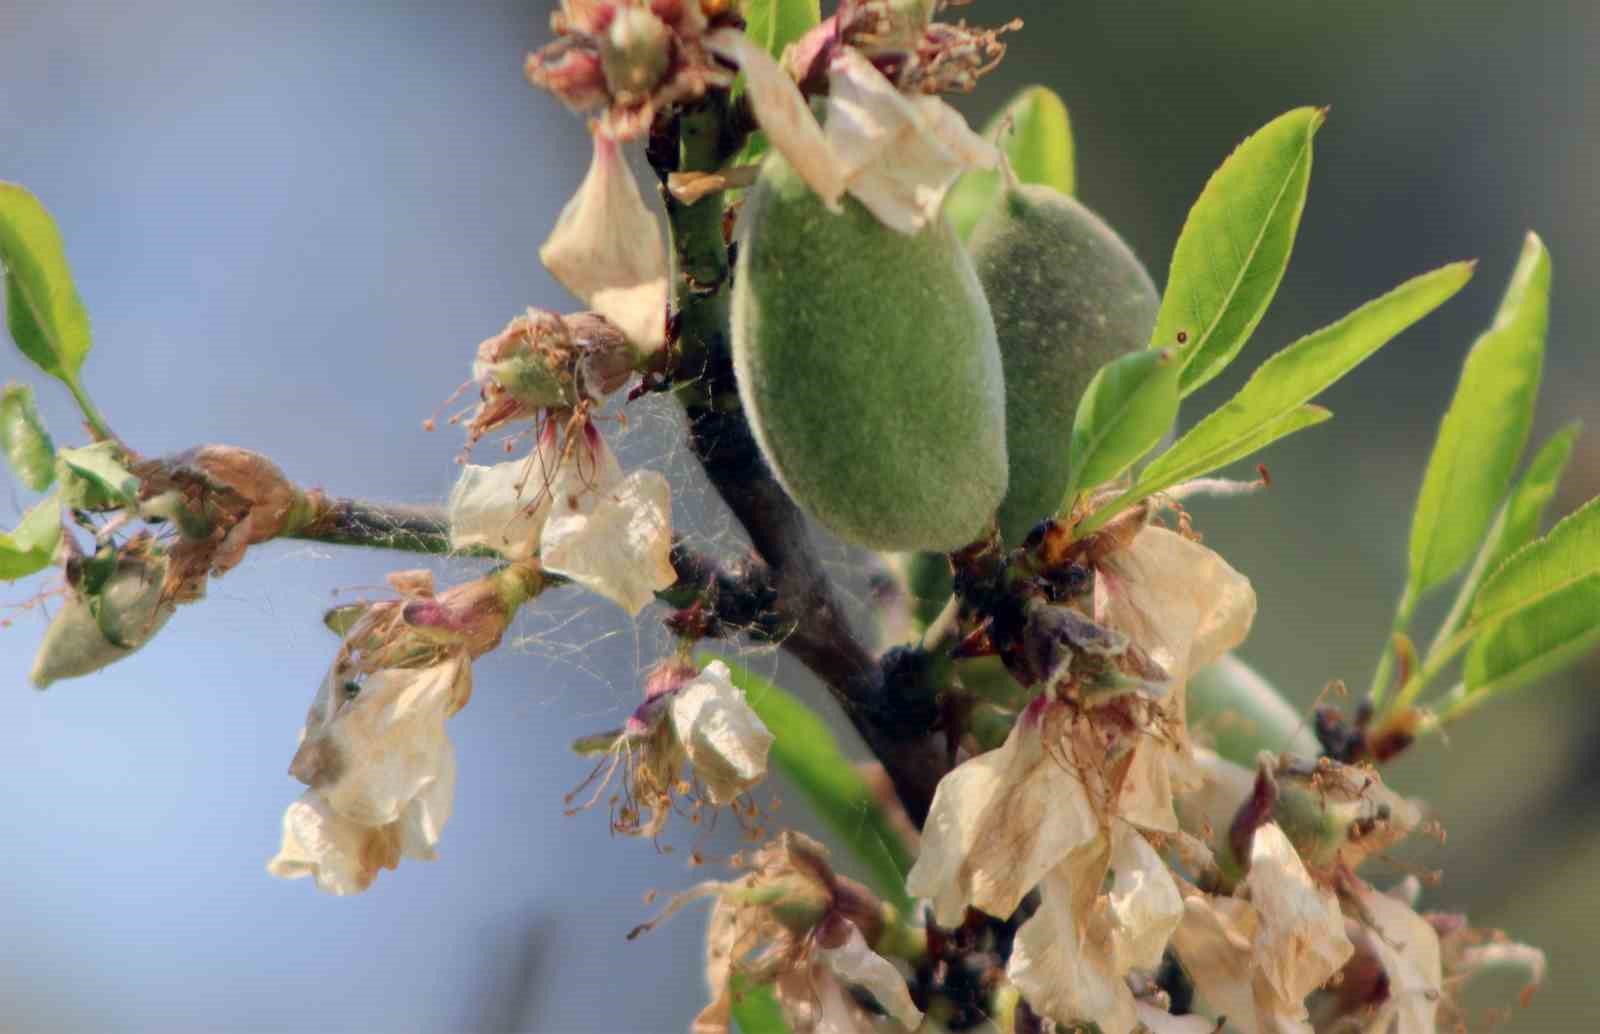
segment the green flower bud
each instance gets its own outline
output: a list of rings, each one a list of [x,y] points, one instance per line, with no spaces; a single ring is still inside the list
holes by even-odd
[[[42,690],[57,680],[91,674],[136,651],[152,638],[172,615],[175,606],[162,598],[167,564],[165,557],[125,554],[114,559],[114,566],[100,584],[97,572],[90,570],[69,591],[67,602],[51,621],[37,654],[29,680]]]
[[[747,205],[733,300],[733,351],[741,398],[769,465],[795,500],[821,523],[846,540],[883,550],[950,550],[980,537],[1006,489],[1005,394],[993,322],[973,268],[951,228],[942,220],[911,236],[889,230],[852,198],[844,199],[842,214],[831,214],[781,156],[770,157]]]
[[[1067,487],[1070,470],[1068,443],[1080,398],[1097,369],[1113,359],[1146,346],[1156,321],[1160,298],[1147,272],[1125,243],[1099,217],[1074,200],[1044,186],[1012,185],[976,228],[969,246],[994,318],[1004,368],[1010,487],[997,517],[1003,542],[1018,546],[1037,522],[1055,514]]]
[[[607,85],[613,98],[626,102],[645,99],[665,74],[670,60],[671,34],[666,25],[647,8],[626,6],[618,10],[607,31],[601,49],[601,64]]]

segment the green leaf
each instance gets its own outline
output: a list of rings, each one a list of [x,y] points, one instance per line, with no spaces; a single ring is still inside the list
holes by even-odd
[[[1512,554],[1534,540],[1538,535],[1548,505],[1554,497],[1582,424],[1574,421],[1553,435],[1536,455],[1506,504],[1497,531],[1485,546],[1490,549],[1485,565],[1485,573],[1494,571]]]
[[[1214,173],[1188,215],[1174,252],[1151,347],[1183,347],[1185,368],[1179,388],[1185,397],[1220,373],[1239,352],[1269,306],[1286,269],[1306,199],[1312,159],[1312,140],[1326,117],[1323,109],[1304,107],[1283,114],[1244,141]]]
[[[1175,422],[1179,406],[1178,383],[1181,366],[1172,350],[1146,350],[1125,355],[1101,367],[1090,382],[1078,406],[1071,437],[1071,473],[1062,508],[1070,508],[1080,493],[1115,479],[1160,442]]]
[[[746,23],[744,32],[747,38],[763,46],[772,57],[780,59],[788,45],[820,23],[820,0],[741,0],[740,9]]]
[[[1600,497],[1596,497],[1558,523],[1548,534],[1514,553],[1488,577],[1473,606],[1472,626],[1481,629],[1533,608],[1600,574]]]
[[[1444,418],[1424,479],[1414,516],[1410,542],[1409,597],[1416,598],[1456,574],[1480,546],[1507,491],[1531,427],[1543,362],[1551,272],[1549,256],[1538,236],[1530,233],[1494,322],[1473,347],[1466,360],[1453,401]]]
[[[1044,86],[1030,86],[1018,92],[987,124],[982,135],[1003,150],[1015,178],[1022,183],[1047,186],[1069,197],[1075,190],[1074,144],[1067,106],[1055,92]],[[947,196],[943,209],[964,242],[983,215],[988,211],[1001,189],[1002,175],[998,170],[973,169],[963,174]]]
[[[1321,406],[1308,404],[1300,406],[1230,440],[1223,439],[1187,445],[1189,434],[1155,460],[1141,474],[1132,490],[1114,504],[1120,510],[1155,493],[1215,471],[1256,453],[1281,438],[1332,419],[1332,412]]]
[[[19,185],[0,182],[0,262],[5,269],[7,323],[12,336],[22,353],[48,374],[75,386],[83,360],[91,346],[88,316],[74,285],[56,223],[35,196]]]
[[[54,496],[42,501],[25,513],[17,528],[9,534],[0,534],[0,580],[14,580],[30,575],[50,566],[62,534],[59,503]]]
[[[28,385],[11,383],[0,392],[0,447],[15,474],[21,482],[34,491],[45,491],[53,481],[55,475],[54,446],[37,413],[32,389]]]
[[[58,472],[61,479],[64,504],[75,509],[104,510],[137,503],[140,481],[125,467],[123,451],[117,443],[106,441],[77,449],[63,450],[57,454]]]
[[[790,1029],[777,1002],[772,983],[758,984],[752,982],[748,976],[736,970],[731,975],[731,987],[733,1002],[732,1014],[740,1034],[789,1034]]]
[[[1478,635],[1464,665],[1464,684],[1467,696],[1489,696],[1542,679],[1577,661],[1600,644],[1600,574],[1592,574],[1565,587]]]
[[[820,23],[820,0],[740,0],[740,11],[746,22],[744,33],[747,38],[759,44],[773,57],[780,60],[786,48]],[[757,130],[750,135],[743,148],[729,164],[734,166],[757,164],[770,147],[764,132]],[[744,92],[742,75],[735,85],[734,96]]]
[[[908,916],[913,906],[904,888],[904,877],[914,859],[881,805],[822,720],[796,697],[724,656],[735,685],[744,691],[748,702],[775,737],[770,758],[808,800],[829,829],[866,864],[874,889]]]
[[[1263,363],[1235,396],[1223,406],[1203,419],[1143,471],[1133,490],[1106,509],[1108,514],[1152,493],[1230,463],[1283,436],[1328,419],[1327,410],[1304,405],[1388,342],[1457,292],[1471,278],[1472,263],[1455,263],[1412,279],[1333,324],[1295,342]],[[1098,512],[1084,528],[1086,532],[1104,522]]]

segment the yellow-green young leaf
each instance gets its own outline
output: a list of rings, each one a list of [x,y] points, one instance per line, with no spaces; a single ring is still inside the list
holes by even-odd
[[[733,995],[732,1015],[740,1034],[789,1034],[790,1030],[778,1003],[771,983],[757,984],[736,970],[731,976],[731,988]]]
[[[1326,421],[1334,415],[1324,407],[1306,404],[1230,439],[1216,439],[1189,444],[1191,432],[1151,463],[1140,475],[1133,489],[1113,505],[1120,509],[1186,481],[1206,475],[1258,452],[1279,439]]]
[[[810,803],[841,844],[847,844],[866,866],[874,889],[908,916],[912,905],[904,887],[904,877],[914,859],[868,785],[842,751],[830,730],[804,703],[762,677],[724,657],[735,683],[745,694],[748,703],[775,737],[770,758]]]
[[[26,385],[13,383],[7,385],[0,393],[0,448],[11,468],[21,482],[34,491],[44,491],[54,480],[54,449],[53,444],[36,411],[32,389]]]
[[[740,12],[746,21],[745,36],[760,45],[773,57],[781,60],[784,50],[820,22],[820,0],[740,0]],[[751,134],[731,165],[746,165],[758,163],[769,147],[765,134],[758,130]],[[742,75],[735,89],[736,94],[743,91]]]
[[[1245,140],[1214,173],[1188,215],[1175,248],[1151,347],[1184,349],[1181,394],[1187,396],[1221,372],[1236,356],[1266,311],[1285,272],[1305,203],[1312,161],[1312,140],[1325,118],[1325,110],[1307,107],[1288,111]]]
[[[0,264],[4,265],[7,325],[21,352],[48,374],[70,384],[76,384],[81,365],[91,346],[89,319],[72,279],[56,223],[35,196],[19,185],[0,182]]]
[[[1044,86],[1029,86],[1018,92],[987,124],[983,135],[1003,151],[1013,174],[1021,183],[1047,186],[1069,197],[1075,190],[1074,147],[1069,115],[1064,102],[1055,92]],[[944,210],[961,238],[965,241],[999,194],[1002,174],[996,170],[973,169],[963,174],[947,196]]]
[[[1490,695],[1522,686],[1558,672],[1600,646],[1600,575],[1590,575],[1552,594],[1540,602],[1487,629],[1475,639],[1464,666],[1464,684],[1467,696]]]
[[[1232,461],[1282,435],[1326,419],[1326,410],[1302,408],[1307,402],[1458,291],[1472,275],[1471,263],[1454,263],[1408,281],[1329,326],[1299,340],[1264,362],[1231,400],[1199,422],[1140,476],[1139,489],[1151,485],[1165,487]]]
[[[1495,533],[1485,545],[1489,551],[1484,564],[1485,573],[1494,571],[1512,554],[1534,540],[1538,535],[1548,505],[1554,497],[1561,478],[1569,461],[1574,443],[1581,430],[1581,422],[1574,421],[1553,435],[1538,452],[1505,505]]]
[[[1488,577],[1477,596],[1472,612],[1472,626],[1482,629],[1537,606],[1600,574],[1600,497],[1596,497],[1562,520],[1546,535],[1514,553]]]
[[[1071,437],[1071,474],[1062,507],[1069,510],[1080,493],[1117,478],[1162,440],[1175,422],[1179,406],[1178,382],[1181,366],[1172,350],[1147,350],[1126,355],[1101,367],[1090,382],[1078,406]]]
[[[51,565],[61,534],[60,503],[52,496],[27,511],[16,529],[9,534],[0,533],[0,580],[14,580],[37,572]]]
[[[1480,546],[1506,493],[1527,440],[1540,381],[1547,325],[1551,267],[1548,253],[1536,234],[1529,233],[1510,284],[1491,327],[1479,338],[1466,359],[1456,393],[1445,416],[1425,474],[1413,520],[1410,544],[1409,595],[1414,599],[1457,573]]]
[[[105,441],[81,448],[58,451],[57,458],[63,503],[73,509],[96,510],[110,509],[136,503],[140,481],[125,467],[122,449],[116,442]]]

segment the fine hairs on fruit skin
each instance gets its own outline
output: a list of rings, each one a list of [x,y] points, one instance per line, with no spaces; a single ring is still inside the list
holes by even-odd
[[[1007,475],[1003,376],[992,317],[970,260],[949,225],[942,219],[915,235],[902,235],[882,225],[852,198],[845,198],[841,215],[829,212],[780,156],[771,156],[747,202],[742,221],[732,309],[733,356],[741,400],[766,459],[789,494],[816,520],[844,540],[880,550],[953,550],[982,536],[1005,492]]]
[[[1019,545],[1034,525],[1058,510],[1069,480],[1069,441],[1079,400],[1096,371],[1107,362],[1147,346],[1156,323],[1160,298],[1148,273],[1130,249],[1099,217],[1075,200],[1047,187],[1012,183],[975,228],[969,246],[995,321],[1007,389],[1006,412],[1010,486],[997,518],[1005,544]]]

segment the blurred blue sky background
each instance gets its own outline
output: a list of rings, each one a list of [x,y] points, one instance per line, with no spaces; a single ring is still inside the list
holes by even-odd
[[[473,704],[450,724],[462,773],[438,863],[407,863],[360,898],[339,900],[265,875],[283,808],[299,790],[285,772],[302,719],[335,645],[317,619],[329,603],[372,589],[407,558],[280,543],[257,551],[139,655],[90,679],[34,694],[24,679],[43,619],[28,611],[0,634],[0,723],[14,731],[0,768],[13,805],[3,826],[10,878],[0,885],[0,1025],[9,1029],[681,1030],[700,1002],[700,919],[689,914],[631,944],[622,935],[649,913],[642,895],[702,878],[683,864],[693,839],[678,826],[671,855],[608,834],[604,813],[564,817],[561,797],[589,771],[564,748],[574,736],[618,724],[661,640],[652,623],[563,591],[548,595],[518,629],[524,641],[481,662]],[[441,501],[460,439],[419,425],[466,376],[472,347],[526,305],[571,308],[535,253],[588,160],[582,123],[521,80],[521,55],[544,38],[548,2],[268,4],[16,0],[0,10],[0,177],[29,185],[57,215],[97,337],[85,377],[120,435],[150,455],[214,440],[266,451],[299,483],[397,501]],[[1399,585],[1410,503],[1463,353],[1492,311],[1526,227],[1543,231],[1556,260],[1555,310],[1537,439],[1575,416],[1600,426],[1600,354],[1594,339],[1600,149],[1593,128],[1600,7],[1588,2],[1072,2],[983,0],[958,12],[977,22],[1026,17],[1006,65],[963,105],[979,120],[1024,81],[1043,81],[1065,94],[1078,132],[1080,195],[1122,231],[1159,279],[1188,205],[1233,143],[1278,112],[1301,103],[1331,104],[1299,244],[1279,301],[1250,348],[1256,359],[1412,274],[1459,257],[1480,256],[1479,279],[1462,297],[1327,395],[1339,419],[1270,453],[1276,487],[1263,497],[1199,509],[1200,529],[1256,583],[1263,609],[1244,654],[1303,701],[1334,676],[1365,685]],[[1600,769],[1592,662],[1562,684],[1502,703],[1400,765],[1400,788],[1430,797],[1452,838],[1423,860],[1447,872],[1430,905],[1464,908],[1553,950],[1552,985],[1505,1030],[1594,1030],[1597,1005],[1584,966],[1595,939]],[[686,473],[678,430],[668,408],[630,406],[624,456]],[[1600,490],[1600,427],[1590,428],[1559,502],[1566,509]],[[726,522],[693,487],[677,501],[677,519],[723,549],[738,548]],[[57,440],[75,441],[73,413],[52,384],[38,388]],[[1247,361],[1196,401],[1219,402],[1254,365]],[[0,513],[9,522],[31,499],[0,488]],[[37,377],[5,349],[0,379]],[[19,586],[0,599],[18,603],[42,586]],[[447,582],[469,565],[437,564]]]

